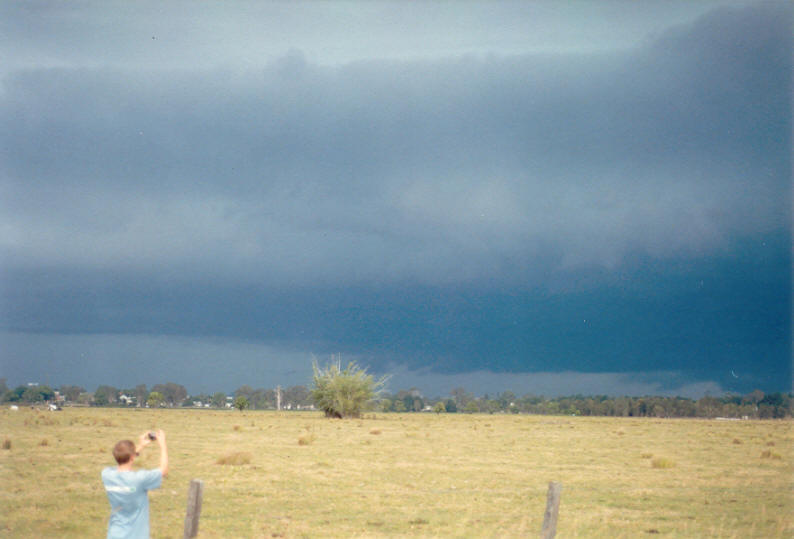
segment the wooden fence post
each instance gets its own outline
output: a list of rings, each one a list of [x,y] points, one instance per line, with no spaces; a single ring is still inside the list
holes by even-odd
[[[553,539],[556,534],[556,529],[562,488],[562,484],[558,482],[550,482],[547,495],[547,501],[541,533],[541,539]]]
[[[187,502],[187,509],[184,526],[184,532],[183,539],[189,539],[194,538],[198,535],[199,519],[201,511],[203,491],[203,481],[194,478],[190,483]]]

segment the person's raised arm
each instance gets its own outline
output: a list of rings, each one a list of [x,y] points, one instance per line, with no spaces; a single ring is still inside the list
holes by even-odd
[[[149,431],[148,431],[141,434],[138,439],[138,443],[136,445],[135,450],[137,454],[140,454],[145,447],[150,444],[152,440],[148,436]]]
[[[160,447],[160,469],[163,477],[167,476],[169,469],[169,463],[167,447],[166,442],[166,437],[164,431],[161,429],[156,432],[156,439]]]

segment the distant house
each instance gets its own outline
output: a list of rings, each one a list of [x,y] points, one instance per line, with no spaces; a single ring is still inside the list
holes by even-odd
[[[315,410],[315,406],[313,404],[305,405],[301,405],[299,404],[295,406],[296,411],[297,410]]]
[[[129,406],[135,404],[137,400],[135,396],[129,396],[125,394],[121,394],[119,397],[119,402]]]

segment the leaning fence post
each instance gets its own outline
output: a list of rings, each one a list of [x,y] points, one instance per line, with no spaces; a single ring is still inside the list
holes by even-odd
[[[190,539],[196,537],[198,533],[199,517],[200,517],[203,492],[203,481],[194,478],[190,483],[187,502],[187,509],[184,526],[184,534],[183,539]]]
[[[562,484],[558,482],[550,482],[547,495],[547,501],[541,533],[541,539],[553,539],[555,536],[562,488]]]

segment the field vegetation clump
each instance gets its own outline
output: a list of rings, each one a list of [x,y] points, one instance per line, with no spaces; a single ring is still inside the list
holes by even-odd
[[[331,362],[324,368],[319,367],[317,363],[313,363],[313,387],[311,391],[311,396],[317,408],[323,411],[327,417],[342,418],[357,418],[372,405],[377,394],[387,381],[387,376],[377,380],[354,362],[350,362],[343,370],[340,361]]]
[[[252,457],[251,453],[245,452],[235,452],[219,457],[216,464],[225,465],[229,465],[238,466],[243,465],[250,464]]]
[[[653,468],[661,469],[665,469],[672,468],[676,466],[675,462],[667,458],[654,458],[651,462]]]

